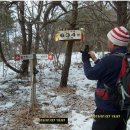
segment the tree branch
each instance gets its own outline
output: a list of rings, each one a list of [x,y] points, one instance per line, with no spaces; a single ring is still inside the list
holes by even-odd
[[[60,6],[61,5],[61,1],[52,1],[50,5],[47,9],[44,15],[44,19],[43,24],[40,30],[44,27],[49,23],[55,22],[60,16],[61,18],[61,15],[59,16],[55,19],[48,21],[47,20],[51,10],[52,9],[56,6]],[[64,10],[66,14],[66,10],[64,8]],[[63,8],[65,7],[61,6],[63,10]],[[63,14],[62,13],[62,15],[63,15]]]
[[[113,6],[111,2],[108,2],[111,7],[117,12],[117,8],[114,6]],[[116,5],[116,2],[114,0],[114,5]]]
[[[37,21],[40,17],[43,7],[43,1],[39,1],[38,6],[38,14],[34,20],[33,21],[33,22]]]
[[[63,5],[61,4],[59,5],[64,12],[67,13],[67,11]]]
[[[11,66],[6,60],[3,53],[1,42],[0,43],[0,56],[2,60],[6,65],[8,67],[12,70],[16,72],[17,73],[22,73],[22,71],[20,70],[18,70]]]

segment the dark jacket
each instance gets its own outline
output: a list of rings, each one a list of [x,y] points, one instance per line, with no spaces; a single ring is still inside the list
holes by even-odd
[[[83,67],[84,65],[84,71],[87,78],[91,80],[98,80],[97,85],[96,91],[104,88],[104,84],[111,88],[111,89],[115,89],[113,88],[117,86],[116,85],[119,74],[121,67],[122,57],[115,55],[117,53],[127,53],[127,48],[125,47],[120,47],[113,50],[113,51],[105,56],[100,60],[97,60],[94,67],[92,67],[89,60],[85,62],[84,61]],[[117,111],[117,107],[116,109],[111,103],[110,100],[104,100],[96,96],[95,99],[96,105],[98,108],[110,111]]]

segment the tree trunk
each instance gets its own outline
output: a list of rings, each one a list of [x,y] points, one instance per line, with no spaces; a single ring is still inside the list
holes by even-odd
[[[27,54],[30,54],[31,53],[32,43],[32,23],[28,23],[27,27],[28,29],[28,36],[27,49]]]
[[[19,2],[18,12],[19,22],[21,29],[23,43],[22,44],[22,54],[27,54],[27,45],[26,32],[25,25],[24,10],[24,1],[20,1],[22,2]],[[25,60],[22,62],[21,69],[23,72],[21,75],[22,77],[27,75],[28,73],[28,67],[29,61],[27,60]]]
[[[67,87],[67,83],[68,79],[69,70],[71,62],[71,58],[73,45],[74,41],[68,41],[68,42],[65,55],[66,59],[65,57],[65,61],[63,69],[61,78],[60,87]],[[76,25],[77,18],[78,12],[77,7],[78,9],[78,2],[77,1],[73,1],[73,7],[71,23],[69,29],[75,29]]]
[[[35,49],[34,47],[35,51],[34,49],[35,54],[38,52],[39,48],[40,34],[39,33],[40,29],[40,25],[38,24],[35,25],[36,30],[36,34],[35,43]],[[35,20],[40,21],[40,17],[43,5],[43,1],[39,1],[38,6],[38,14]]]
[[[67,46],[65,56],[65,58],[66,56],[64,65],[61,78],[60,87],[67,87],[67,83],[68,79],[69,70],[71,62],[71,57],[72,53],[73,43],[75,41],[69,41],[67,44]]]
[[[39,25],[37,23],[36,28],[36,33],[35,44],[35,48],[34,52],[37,53],[39,49],[39,43],[40,39],[39,30]]]
[[[21,28],[23,42],[22,45],[22,54],[30,54],[32,43],[32,23],[30,22],[27,23],[28,40],[27,42],[27,40],[25,24],[24,8],[24,1],[20,1],[22,2],[19,2],[19,9],[18,7],[19,11],[18,13],[19,19],[19,21]],[[23,73],[21,73],[21,77],[28,76],[28,72],[29,60],[23,60],[21,67],[21,69]]]
[[[46,25],[45,30],[46,30],[44,34],[44,52],[47,53],[48,53],[49,49],[48,51],[48,41],[49,43],[48,38],[48,27]]]

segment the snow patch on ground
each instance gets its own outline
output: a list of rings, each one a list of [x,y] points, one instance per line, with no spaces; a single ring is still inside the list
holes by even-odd
[[[8,108],[6,109],[13,107],[13,105],[16,103],[8,102],[4,105],[0,105],[0,108]]]
[[[86,130],[91,130],[91,126],[92,126],[93,119],[87,119],[87,117],[82,114],[78,113],[76,113],[73,109],[72,114],[72,116],[69,120],[69,122],[72,126],[71,130],[83,130],[88,129]]]
[[[45,125],[41,125],[41,129],[50,130],[91,130],[93,120],[90,116],[94,111],[94,106],[93,102],[94,98],[94,90],[96,86],[96,81],[89,80],[85,77],[82,65],[81,57],[81,53],[72,53],[72,59],[68,80],[68,86],[71,87],[77,91],[75,93],[59,94],[54,91],[59,86],[60,82],[61,74],[61,70],[56,70],[53,63],[53,59],[52,61],[42,58],[38,60],[38,68],[39,72],[36,77],[37,79],[36,88],[37,100],[38,102],[41,106],[41,110],[44,111],[48,111],[52,114],[58,114],[62,115],[63,114],[67,116],[69,121],[69,124],[67,124],[67,129],[65,125],[65,127],[59,127],[59,125],[50,125],[50,129],[46,129]],[[12,121],[15,119],[15,114],[18,110],[24,108],[21,106],[30,106],[31,96],[31,92],[30,77],[26,80],[16,79],[17,74],[5,66],[4,69],[4,76],[3,73],[3,64],[4,63],[0,62],[0,92],[6,97],[4,98],[0,98],[0,109],[1,113],[0,118],[0,128],[7,130],[13,129],[11,126]],[[61,56],[60,54],[60,61],[63,65],[64,63],[64,55],[66,54],[62,54]],[[38,119],[40,118],[37,118],[32,121],[38,126],[39,126]],[[24,125],[18,129],[27,130],[31,130],[24,127]],[[127,130],[130,130],[130,119],[127,124],[128,126]],[[18,67],[21,62],[16,62]],[[15,64],[15,62],[13,61],[9,61],[13,64]],[[70,99],[68,102],[65,100]],[[99,53],[99,57],[101,56]]]
[[[59,106],[59,107],[65,104],[63,103],[65,102],[63,97],[59,96],[57,96],[52,103],[53,103],[54,106]]]

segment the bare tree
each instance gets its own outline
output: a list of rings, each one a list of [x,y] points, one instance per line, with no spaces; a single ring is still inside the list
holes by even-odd
[[[32,27],[35,22],[35,21],[39,20],[42,8],[42,6],[43,2],[39,1],[39,8],[40,6],[37,16],[34,18],[29,18],[28,20],[26,19],[25,10],[25,3],[24,1],[20,1],[19,3],[18,1],[18,17],[21,28],[22,38],[23,38],[22,47],[22,54],[30,54],[32,45],[32,37],[33,39],[32,35],[33,37],[32,31]],[[23,71],[22,76],[24,76],[28,75],[28,70],[29,60],[25,60],[22,62],[21,69]],[[38,39],[37,36],[38,38],[38,33],[36,38]],[[26,28],[27,26],[27,30]]]
[[[15,1],[17,2],[11,1],[13,2],[9,2],[8,6],[17,5],[17,11],[19,23],[21,28],[22,40],[22,54],[30,54],[32,49],[33,41],[35,41],[35,45],[34,52],[38,52],[39,47],[39,43],[43,43],[45,51],[48,52],[52,47],[52,43],[50,42],[55,42],[47,38],[50,33],[53,37],[55,31],[59,27],[64,27],[68,29],[74,29],[78,27],[82,27],[85,28],[86,34],[89,39],[87,39],[87,43],[92,43],[93,41],[100,47],[98,43],[104,41],[103,37],[109,28],[115,26],[118,22],[118,25],[122,25],[126,26],[129,20],[130,16],[128,12],[127,4],[128,2],[127,1],[101,2],[81,2],[79,8],[78,6],[78,2],[76,1],[71,2],[67,2],[69,6],[64,5],[64,7],[62,1],[53,1],[47,2],[49,1],[43,2],[45,1],[32,2],[36,6],[28,7],[26,2],[24,1]],[[66,57],[62,73],[60,85],[62,87],[67,86],[68,75],[69,73],[69,69],[71,61],[71,57],[73,45],[74,41],[68,41],[68,43],[66,49],[65,57]],[[28,69],[29,61],[27,60],[22,62],[21,71],[19,72],[23,72],[23,76],[28,74]],[[109,12],[113,13],[113,9],[112,11],[111,8],[106,9],[108,3],[110,4],[115,11],[115,12],[114,16],[110,16]],[[112,19],[115,15],[117,12],[117,21]],[[57,23],[57,27],[52,27],[52,25],[55,26],[53,22]],[[61,10],[57,13],[56,9],[57,10],[60,10],[59,9]],[[37,9],[37,12],[33,10]],[[60,26],[59,23],[63,23]],[[35,29],[32,27],[35,25]],[[55,49],[51,49],[55,51],[57,50]],[[33,38],[34,34],[35,32],[35,38],[34,36]],[[99,32],[101,33],[96,33]]]
[[[111,8],[112,6],[115,11],[116,11],[117,15],[117,23],[120,27],[122,25],[126,27],[130,18],[130,15],[128,15],[127,11],[128,13],[127,4],[129,2],[125,1],[113,1],[114,5],[110,2]]]
[[[67,83],[68,79],[69,70],[71,62],[71,58],[73,45],[74,41],[68,41],[68,42],[65,55],[66,56],[64,65],[61,77],[60,87],[67,87]],[[71,16],[72,18],[70,22],[70,27],[69,25],[68,29],[73,29],[71,30],[75,29],[76,25],[77,18],[78,14],[78,2],[77,1],[73,1],[72,7],[73,7],[72,13]]]

